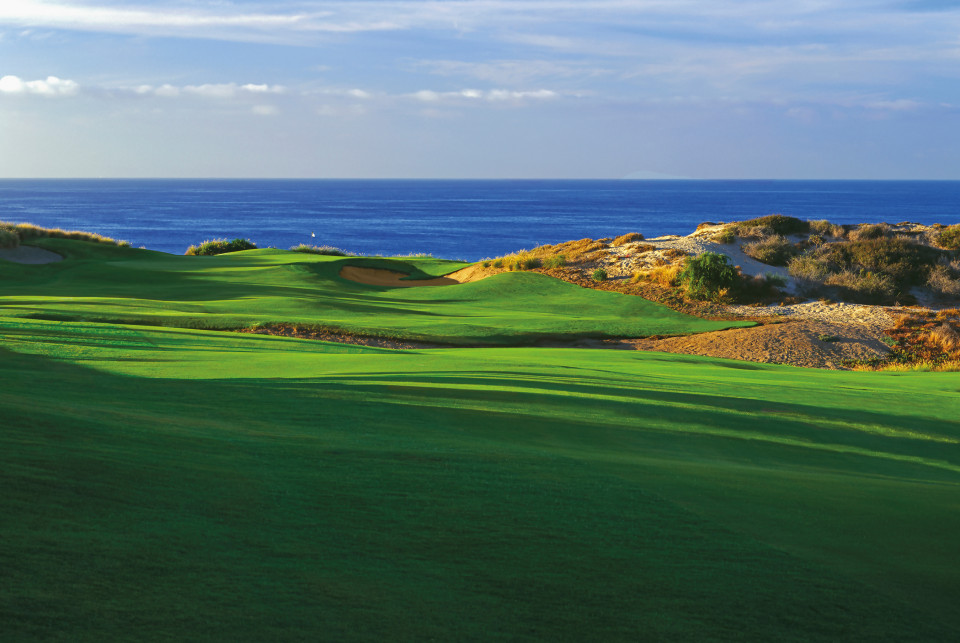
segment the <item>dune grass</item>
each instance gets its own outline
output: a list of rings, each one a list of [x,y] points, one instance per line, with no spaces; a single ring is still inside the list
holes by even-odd
[[[396,258],[340,257],[267,249],[212,256],[187,257],[48,238],[37,244],[66,256],[65,261],[45,266],[0,265],[0,279],[5,279],[5,314],[62,320],[111,322],[216,329],[239,328],[278,323],[294,323],[354,333],[456,344],[510,345],[548,338],[635,336],[694,333],[745,324],[701,320],[636,297],[585,289],[544,275],[529,273],[500,274],[477,282],[434,288],[388,288],[366,285],[341,278],[338,271],[346,264],[406,272],[412,281],[446,274],[468,264],[426,257]]]
[[[443,349],[400,352],[289,339],[182,329],[0,318],[0,405],[1,563],[0,606],[6,635],[19,639],[376,639],[679,640],[955,640],[960,629],[956,531],[960,526],[960,425],[954,412],[960,374],[822,372],[687,356],[564,349]]]

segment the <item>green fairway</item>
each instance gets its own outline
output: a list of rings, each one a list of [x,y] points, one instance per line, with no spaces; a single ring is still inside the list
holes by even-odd
[[[458,344],[510,345],[543,338],[626,337],[703,332],[750,323],[703,321],[637,297],[586,289],[535,273],[506,273],[468,284],[425,288],[389,288],[370,286],[341,278],[338,274],[343,265],[389,268],[423,278],[448,273],[467,264],[430,258],[393,259],[332,257],[266,249],[203,257],[189,257],[61,239],[42,239],[36,244],[65,255],[66,261],[38,266],[24,266],[0,261],[0,278],[4,285],[3,311],[5,315],[202,328],[227,329],[274,323],[296,323],[355,333]]]
[[[74,241],[75,258],[46,266],[2,266],[0,300],[0,638],[12,640],[560,640],[953,641],[960,638],[960,465],[959,374],[833,372],[656,353],[495,346],[404,351],[206,330],[208,317],[248,322],[315,310],[376,333],[381,322],[421,324],[420,334],[468,341],[508,342],[509,333],[547,332],[564,305],[595,308],[574,311],[590,333],[675,323],[691,333],[700,322],[631,298],[560,286],[542,275],[511,274],[470,284],[418,289],[372,288],[338,279],[337,260],[266,251],[223,257],[178,257],[111,247],[109,257]],[[409,270],[440,275],[451,267],[437,259],[408,259]]]

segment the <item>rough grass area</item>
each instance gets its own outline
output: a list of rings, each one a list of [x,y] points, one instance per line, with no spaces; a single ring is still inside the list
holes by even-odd
[[[810,228],[810,222],[793,217],[780,214],[773,214],[736,223],[734,227],[735,232],[743,236],[750,236],[755,229],[761,229],[765,231],[764,237],[767,232],[783,236],[808,232]]]
[[[851,233],[850,239],[817,246],[790,261],[789,268],[791,274],[808,282],[813,290],[823,286],[833,286],[843,299],[855,302],[889,304],[901,299],[908,304],[911,300],[910,289],[917,286],[925,286],[932,272],[945,257],[943,251],[904,237],[875,236],[869,231],[861,235]]]
[[[676,355],[566,349],[386,350],[289,339],[190,330],[0,318],[0,486],[3,634],[7,640],[550,640],[954,641],[960,638],[960,544],[960,426],[956,414],[957,374],[823,372]]]
[[[17,247],[22,243],[30,243],[36,239],[53,238],[79,240],[97,243],[103,243],[128,247],[129,243],[125,241],[118,241],[100,234],[80,231],[69,231],[57,228],[56,229],[46,228],[25,223],[16,224],[8,222],[0,221],[0,248],[10,248]]]
[[[232,240],[220,239],[207,240],[198,245],[192,245],[187,248],[184,255],[199,256],[203,256],[216,255],[233,252],[256,249],[258,247],[251,240],[236,238]]]
[[[320,246],[304,244],[300,244],[290,248],[291,251],[312,254],[334,256],[352,256],[351,253],[336,247],[325,245]]]
[[[799,249],[787,239],[779,234],[775,234],[760,241],[744,245],[743,250],[747,255],[764,263],[775,266],[785,266],[790,259],[799,253]]]
[[[864,365],[865,367],[898,370],[918,369],[938,371],[955,369],[960,360],[960,309],[947,309],[936,311],[917,309],[905,315],[901,315],[892,329],[887,332],[893,341],[890,357],[886,360]]]
[[[935,238],[937,244],[946,249],[955,250],[960,250],[960,224],[945,227],[938,232]]]

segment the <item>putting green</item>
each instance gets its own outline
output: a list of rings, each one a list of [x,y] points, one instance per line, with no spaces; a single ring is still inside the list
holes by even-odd
[[[186,257],[70,240],[44,239],[38,243],[67,257],[63,262],[40,266],[0,265],[0,279],[4,279],[4,315],[36,318],[217,329],[227,329],[281,323],[292,323],[352,333],[454,344],[505,345],[528,343],[542,338],[621,337],[688,334],[746,325],[751,322],[718,322],[699,319],[637,297],[586,289],[536,273],[505,273],[471,283],[423,288],[372,286],[341,278],[339,272],[345,267],[395,270],[422,280],[452,272],[466,264],[430,258],[383,259],[330,257],[267,249],[204,257]]]

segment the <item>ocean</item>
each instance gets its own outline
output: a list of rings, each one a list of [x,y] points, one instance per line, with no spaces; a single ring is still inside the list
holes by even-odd
[[[539,245],[589,237],[600,238],[636,231],[650,237],[668,234],[689,234],[700,223],[738,220],[777,213],[808,219],[828,219],[834,223],[902,222],[954,224],[960,222],[960,181],[851,181],[677,180],[663,181],[583,180],[36,180],[0,179],[0,220],[95,232],[155,250],[181,255],[189,245],[213,238],[249,238],[261,247],[287,248],[301,243],[335,246],[354,253],[390,255],[428,253],[438,257],[477,260]]]

